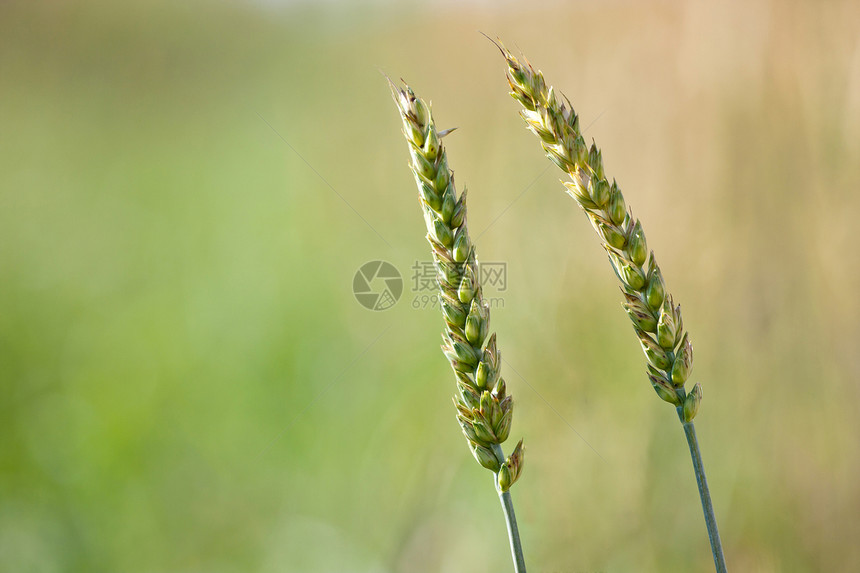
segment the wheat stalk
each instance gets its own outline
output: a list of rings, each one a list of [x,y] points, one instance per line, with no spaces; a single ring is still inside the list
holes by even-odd
[[[522,439],[507,458],[500,445],[509,437],[514,404],[501,375],[501,358],[497,346],[495,333],[489,335],[489,306],[483,301],[478,262],[466,225],[466,190],[458,196],[441,139],[451,131],[437,132],[429,106],[407,85],[397,86],[389,80],[393,96],[399,110],[410,153],[410,167],[414,174],[434,259],[440,293],[440,303],[445,323],[442,348],[456,375],[458,392],[454,399],[458,421],[476,461],[494,473],[494,481],[505,514],[516,573],[526,572],[516,519],[509,490],[521,475],[524,456]]]
[[[641,223],[632,215],[615,180],[610,183],[605,173],[601,152],[594,143],[589,147],[583,138],[578,117],[567,98],[561,102],[553,87],[547,85],[541,72],[535,71],[527,61],[522,65],[500,42],[496,42],[508,65],[507,76],[512,96],[525,108],[520,112],[529,130],[539,137],[548,158],[572,178],[563,184],[588,217],[600,238],[615,272],[622,284],[623,305],[630,318],[647,360],[647,375],[659,397],[675,406],[690,448],[716,568],[720,573],[727,570],[693,423],[702,398],[702,388],[697,382],[688,394],[684,387],[692,368],[693,353],[690,338],[683,326],[680,307],[667,292],[662,274],[653,253],[649,252]]]

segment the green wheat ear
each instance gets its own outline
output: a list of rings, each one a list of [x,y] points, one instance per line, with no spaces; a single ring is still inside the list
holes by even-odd
[[[665,401],[673,404],[684,427],[694,464],[717,571],[725,571],[725,562],[692,421],[698,410],[702,397],[702,389],[698,382],[688,394],[683,387],[691,372],[693,356],[691,341],[683,326],[680,307],[667,292],[661,271],[652,252],[648,249],[642,225],[627,207],[621,191],[614,179],[611,184],[605,173],[602,154],[595,144],[587,145],[581,132],[579,118],[566,97],[562,103],[553,87],[547,85],[541,72],[535,71],[527,61],[523,65],[499,42],[494,42],[501,51],[508,65],[507,76],[512,95],[523,107],[520,113],[530,131],[539,137],[548,158],[570,177],[570,181],[563,182],[569,193],[586,214],[599,235],[614,270],[620,281],[624,300],[623,305],[630,318],[647,360],[647,375],[658,396]]]
[[[465,190],[458,196],[441,139],[451,131],[437,132],[430,108],[408,85],[396,86],[389,80],[393,97],[400,113],[410,153],[410,167],[415,177],[435,265],[440,293],[440,304],[445,323],[442,348],[455,373],[458,392],[454,399],[458,421],[474,456],[481,465],[494,473],[494,480],[505,512],[516,572],[525,572],[525,566],[509,489],[519,478],[523,469],[524,449],[521,439],[509,457],[505,457],[501,445],[509,436],[514,405],[501,374],[501,357],[497,347],[496,334],[489,335],[490,307],[483,301],[478,261],[467,227]]]

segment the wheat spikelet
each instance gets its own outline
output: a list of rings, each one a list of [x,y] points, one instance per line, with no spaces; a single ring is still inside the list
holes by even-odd
[[[587,145],[581,132],[579,118],[566,98],[561,102],[553,87],[547,85],[541,72],[535,71],[529,63],[522,64],[504,47],[497,43],[508,64],[507,76],[512,96],[523,105],[521,114],[529,130],[539,137],[548,158],[569,175],[571,180],[562,183],[588,217],[601,239],[613,268],[622,285],[623,305],[631,320],[647,360],[647,374],[659,397],[677,407],[687,423],[695,417],[702,395],[701,386],[697,383],[691,392],[686,393],[684,387],[692,368],[693,352],[690,338],[683,325],[680,307],[667,292],[662,274],[653,252],[649,252],[642,226],[626,205],[622,192],[614,179],[610,183],[605,173],[602,154],[595,144]]]
[[[456,375],[458,392],[454,399],[458,420],[474,456],[481,465],[495,473],[499,492],[506,492],[519,477],[523,466],[524,450],[521,439],[509,457],[505,458],[500,446],[510,435],[514,401],[506,392],[506,384],[501,375],[501,361],[495,334],[489,335],[490,309],[483,299],[477,257],[468,232],[466,218],[466,191],[458,196],[441,139],[450,132],[437,131],[429,106],[406,85],[396,86],[389,80],[393,96],[401,115],[404,133],[410,149],[410,166],[414,174],[434,259],[440,293],[440,303],[445,323],[442,348]]]
[[[647,375],[659,397],[675,406],[689,446],[716,569],[720,573],[727,570],[716,519],[693,422],[702,398],[702,387],[698,382],[688,394],[683,388],[692,370],[693,353],[690,338],[684,328],[680,307],[667,292],[661,271],[652,252],[648,248],[642,225],[627,207],[621,191],[615,180],[610,183],[606,176],[601,152],[594,143],[587,145],[581,132],[579,119],[568,100],[561,101],[553,88],[547,86],[542,74],[525,61],[522,65],[501,43],[496,43],[508,63],[507,76],[512,95],[523,107],[521,114],[529,130],[539,137],[548,158],[571,177],[563,184],[588,217],[600,237],[615,272],[622,284],[623,305],[631,320],[647,360]]]

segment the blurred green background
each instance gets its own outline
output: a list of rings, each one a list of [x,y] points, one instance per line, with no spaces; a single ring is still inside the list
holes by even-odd
[[[526,473],[513,491],[531,572],[709,571],[713,568],[691,465],[676,414],[648,387],[643,356],[621,307],[617,283],[589,225],[562,188],[506,92],[503,60],[478,29],[523,50],[572,101],[645,228],[697,347],[693,380],[702,382],[706,396],[696,422],[731,571],[856,571],[860,566],[860,261],[857,244],[860,180],[860,8],[856,2],[576,2],[308,3],[268,1],[252,3],[153,2],[3,2],[0,17],[0,570],[11,572],[471,572],[511,570],[504,525],[489,473],[473,462],[453,417],[453,377],[439,349],[441,318],[434,309],[413,309],[412,265],[430,257],[397,114],[379,70],[404,78],[433,103],[439,127],[460,127],[446,141],[460,187],[469,186],[470,226],[482,260],[506,262],[508,286],[492,314],[516,407],[512,436],[526,438]],[[358,305],[350,288],[359,265],[380,258],[403,272],[406,292],[393,309],[374,313]]]

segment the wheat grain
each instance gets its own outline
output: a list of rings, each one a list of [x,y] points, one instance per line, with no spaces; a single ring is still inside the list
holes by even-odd
[[[451,131],[438,132],[429,107],[408,85],[396,86],[389,80],[394,99],[399,109],[410,153],[410,166],[415,177],[437,274],[441,307],[445,323],[442,348],[455,373],[458,391],[454,399],[458,421],[476,460],[495,474],[494,480],[506,516],[516,572],[525,572],[525,566],[509,490],[522,474],[524,454],[523,441],[519,441],[510,456],[505,457],[501,445],[510,435],[513,411],[513,400],[506,390],[506,384],[501,375],[501,358],[494,333],[489,335],[490,311],[483,298],[477,257],[468,232],[466,212],[466,190],[458,196],[441,139]]]
[[[548,158],[572,179],[562,183],[587,216],[600,237],[613,268],[620,281],[624,300],[623,305],[629,316],[646,358],[648,378],[660,398],[674,405],[684,428],[694,467],[717,572],[725,572],[726,567],[710,495],[692,420],[697,414],[702,397],[702,387],[698,382],[688,394],[684,387],[692,370],[693,350],[689,334],[685,331],[680,308],[666,291],[665,282],[653,252],[649,251],[641,222],[633,216],[616,181],[607,179],[601,151],[595,144],[587,145],[580,128],[580,121],[567,98],[561,97],[527,61],[521,63],[499,42],[495,42],[508,64],[507,76],[512,95],[523,107],[520,113],[530,131],[537,135]]]
[[[505,47],[500,46],[508,64],[508,78],[512,96],[523,105],[522,116],[529,130],[538,136],[548,158],[571,177],[571,181],[563,182],[567,190],[586,214],[600,237],[613,268],[621,283],[624,300],[623,306],[631,320],[648,363],[648,376],[658,395],[664,400],[682,408],[692,417],[696,413],[702,390],[685,393],[684,386],[691,372],[693,355],[690,337],[684,328],[680,307],[667,292],[662,274],[653,252],[649,252],[641,222],[632,215],[616,181],[609,182],[605,174],[602,153],[595,144],[587,145],[581,132],[579,118],[567,100],[560,101],[553,87],[548,87],[540,71],[536,71],[527,63],[523,66]]]

